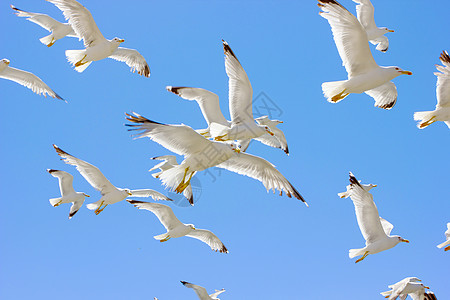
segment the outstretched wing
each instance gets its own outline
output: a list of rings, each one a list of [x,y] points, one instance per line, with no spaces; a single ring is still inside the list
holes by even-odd
[[[132,195],[129,197],[150,197],[155,200],[160,200],[173,201],[173,200],[162,194],[154,190],[148,189],[141,189],[139,190],[132,190],[130,191]]]
[[[374,20],[374,8],[370,0],[353,0],[354,2],[359,4],[356,7],[357,13],[357,17],[360,22],[365,29],[368,30],[372,29],[376,29],[377,27]]]
[[[75,191],[73,187],[73,176],[70,174],[64,171],[57,170],[51,169],[47,169],[47,173],[48,172],[54,177],[58,178],[61,195],[64,196],[68,194],[74,193]]]
[[[349,78],[366,72],[378,66],[372,56],[368,42],[366,31],[356,17],[335,0],[319,0],[319,7],[323,10],[320,13],[321,16],[328,20],[332,30],[334,39],[340,56],[348,74]]]
[[[239,174],[248,176],[257,180],[263,183],[267,190],[276,190],[280,191],[280,196],[284,190],[288,197],[294,197],[304,202],[308,207],[308,205],[304,199],[300,194],[284,176],[269,162],[262,158],[241,152],[241,153],[233,155],[231,158],[216,166]]]
[[[25,71],[10,67],[5,68],[0,74],[0,78],[11,80],[30,89],[35,93],[39,95],[43,94],[46,98],[47,93],[50,97],[59,99],[65,101],[65,100],[45,84],[40,78],[33,74]]]
[[[381,217],[380,216],[380,221],[382,226],[385,233],[385,234],[389,236],[391,232],[394,227],[391,223]]]
[[[79,172],[88,182],[92,186],[96,189],[100,191],[103,195],[117,190],[101,172],[98,168],[88,163],[69,154],[61,149],[57,146],[53,145],[57,153],[62,159],[66,164],[72,165],[76,167]]]
[[[100,42],[107,41],[104,37],[97,26],[90,12],[82,5],[78,2],[74,0],[46,0],[57,6],[63,13],[66,19],[72,27],[76,34],[83,39],[85,47],[92,46]]]
[[[389,46],[389,41],[387,37],[384,35],[369,41],[373,44],[376,45],[377,45],[376,50],[383,52],[385,52],[388,50]]]
[[[177,218],[170,207],[162,204],[156,203],[152,203],[134,200],[126,200],[132,204],[139,209],[142,209],[150,211],[156,215],[156,216],[166,229],[169,231],[178,226],[183,224]]]
[[[188,282],[182,281],[180,281],[182,284],[188,288],[192,288],[196,293],[200,300],[208,300],[210,299],[208,294],[205,288]]]
[[[139,75],[142,75],[146,77],[150,77],[150,69],[145,59],[137,50],[120,47],[118,47],[113,54],[109,56],[109,57],[118,61],[124,62],[130,67],[132,72],[137,71]]]
[[[390,109],[395,105],[397,98],[397,90],[395,84],[392,82],[388,82],[376,88],[366,91],[365,93],[373,98],[374,98],[375,102],[374,106],[385,109],[389,110]]]
[[[208,230],[199,229],[195,229],[190,232],[190,233],[185,236],[187,236],[200,240],[210,246],[212,250],[221,252],[222,253],[228,253],[228,251],[224,244],[223,244],[217,236],[210,231]]]
[[[215,292],[209,295],[212,299],[216,299],[220,300],[216,297],[219,295],[224,292],[225,292],[225,289],[220,289],[222,290],[215,290]]]
[[[436,67],[439,72],[433,73],[438,77],[436,90],[437,98],[438,102],[436,108],[445,107],[450,107],[450,57],[447,51],[443,51],[440,57],[441,62],[444,66],[436,65]]]

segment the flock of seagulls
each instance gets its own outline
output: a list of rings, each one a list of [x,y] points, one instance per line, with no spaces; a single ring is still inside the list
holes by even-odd
[[[270,147],[279,148],[289,155],[287,140],[282,130],[277,127],[283,121],[270,119],[266,116],[254,118],[252,108],[253,91],[249,78],[234,52],[226,41],[222,41],[225,58],[225,68],[229,81],[229,103],[230,121],[220,111],[219,96],[203,88],[166,86],[167,90],[186,100],[197,101],[208,128],[195,130],[184,124],[166,124],[153,121],[135,112],[125,114],[130,130],[136,132],[135,138],[147,137],[172,152],[184,158],[180,164],[174,155],[165,155],[151,158],[161,162],[149,170],[154,178],[159,179],[166,188],[184,195],[190,204],[194,204],[191,180],[196,173],[214,167],[221,168],[259,180],[266,189],[298,199],[308,206],[304,198],[273,164],[261,157],[246,153],[251,140],[256,140]],[[369,43],[376,45],[376,50],[387,52],[390,43],[384,34],[395,31],[382,27],[377,27],[374,18],[374,8],[370,0],[356,0],[357,18],[335,0],[319,0],[320,15],[329,22],[338,51],[348,75],[347,80],[322,83],[323,93],[329,102],[337,103],[353,93],[365,93],[375,100],[375,106],[385,109],[393,108],[397,100],[397,90],[392,80],[398,76],[413,74],[398,67],[381,67],[374,61]],[[61,23],[45,14],[28,12],[11,6],[17,16],[25,18],[49,31],[49,35],[39,40],[50,48],[57,40],[69,36],[83,40],[84,49],[66,51],[66,58],[78,72],[83,72],[91,63],[108,57],[126,63],[132,70],[146,77],[150,77],[150,69],[145,59],[137,50],[119,47],[125,40],[116,37],[108,41],[101,33],[88,9],[74,0],[48,0],[62,11],[67,23]],[[97,167],[72,155],[53,145],[56,152],[66,164],[73,165],[92,187],[101,193],[100,199],[86,206],[98,215],[109,205],[125,200],[139,209],[148,210],[156,216],[167,231],[153,237],[161,242],[185,236],[197,239],[208,245],[212,250],[228,254],[228,249],[213,232],[180,222],[170,207],[163,204],[126,199],[130,197],[141,197],[169,201],[173,201],[162,193],[149,189],[116,188]],[[351,172],[350,183],[344,192],[337,194],[342,198],[350,198],[354,204],[357,221],[366,243],[364,248],[349,250],[349,258],[359,257],[355,263],[362,262],[367,256],[392,248],[401,242],[410,242],[398,235],[390,235],[394,225],[380,217],[372,195],[369,191],[377,185],[371,184],[361,184]],[[417,112],[413,115],[420,129],[438,121],[444,121],[450,129],[450,57],[445,50],[440,57],[442,65],[437,65],[437,105],[435,111]],[[65,171],[47,169],[52,176],[58,178],[61,197],[49,199],[53,207],[72,202],[69,214],[69,220],[79,211],[88,195],[83,192],[76,192],[73,187],[73,176]],[[39,78],[31,73],[9,67],[9,60],[3,58],[0,62],[0,77],[14,81],[29,88],[35,93],[63,100]],[[415,300],[436,299],[435,295],[415,277],[408,277],[397,283],[389,286],[390,290],[380,294],[391,300],[399,298],[403,300],[409,295]],[[183,285],[194,290],[200,300],[216,299],[225,289],[208,294],[205,288],[181,280]],[[447,223],[446,241],[436,246],[450,251],[450,223]]]

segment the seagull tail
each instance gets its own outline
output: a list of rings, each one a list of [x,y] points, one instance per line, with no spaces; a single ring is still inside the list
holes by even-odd
[[[66,53],[67,60],[73,65],[77,64],[77,63],[82,61],[85,57],[85,52],[86,50],[82,49],[84,50],[66,50],[65,55]],[[91,61],[87,62],[85,62],[85,63],[79,66],[75,67],[75,70],[81,73],[82,72],[93,62]]]
[[[51,198],[53,199],[49,199],[50,204],[53,206],[54,206],[62,199],[60,198]]]
[[[447,240],[447,241],[436,246],[439,248],[443,248],[445,246],[450,245],[450,240]]]
[[[322,88],[324,96],[326,97],[328,102],[336,103],[344,99],[348,94],[349,93],[345,94],[345,86],[346,80],[342,81],[340,81],[326,82],[322,84]]]
[[[175,190],[182,181],[186,170],[185,166],[181,166],[179,165],[167,170],[166,170],[159,175],[159,179],[161,180],[165,187],[170,189],[171,191]],[[191,173],[192,172],[187,172],[185,177],[185,181],[187,181]]]
[[[363,255],[365,252],[365,248],[361,248],[359,249],[350,249],[349,252],[349,258],[354,258],[354,257]]]
[[[387,297],[391,295],[392,293],[392,289],[391,291],[387,291],[379,293],[383,296],[386,297]]]
[[[52,34],[49,35],[44,37],[38,40],[42,43],[47,46],[51,45],[53,38]]]
[[[87,204],[86,207],[90,210],[94,210],[98,209],[103,201],[104,200],[101,200],[97,201],[93,203]]]
[[[415,121],[419,121],[417,125],[418,128],[422,129],[428,126],[434,122],[437,116],[436,115],[436,111],[424,111],[420,112],[415,112],[414,115],[414,119]]]
[[[162,234],[154,236],[155,239],[158,240],[162,240],[168,237],[168,233],[163,233],[165,234]]]

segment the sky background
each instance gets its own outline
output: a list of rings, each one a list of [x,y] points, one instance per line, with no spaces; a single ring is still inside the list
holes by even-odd
[[[8,1],[0,0],[1,56],[11,60],[10,66],[34,72],[69,103],[42,97],[11,81],[0,79],[1,187],[0,232],[0,299],[66,299],[197,299],[195,293],[179,284],[180,279],[203,286],[209,291],[225,288],[222,299],[380,299],[387,286],[409,276],[417,276],[436,293],[438,299],[450,299],[448,280],[450,254],[435,246],[443,241],[450,210],[448,171],[449,130],[444,123],[436,123],[423,130],[417,129],[413,116],[414,111],[433,110],[436,103],[434,71],[441,51],[450,49],[448,14],[439,1],[374,1],[377,25],[396,30],[389,34],[390,48],[386,54],[371,48],[375,59],[382,66],[396,65],[415,74],[394,79],[399,94],[396,106],[390,112],[374,107],[370,96],[353,94],[338,104],[328,103],[321,93],[321,82],[343,80],[347,75],[337,52],[328,22],[318,15],[317,1],[107,1],[83,1],[106,38],[124,37],[123,47],[137,49],[146,59],[152,71],[150,79],[131,73],[125,64],[108,59],[93,63],[81,74],[73,70],[65,58],[64,50],[83,48],[76,38],[64,38],[49,49],[37,40],[48,34],[44,29],[13,14]],[[228,118],[228,79],[225,72],[221,38],[228,42],[249,76],[256,98],[262,91],[265,96],[254,102],[261,114],[271,111],[273,117],[285,121],[280,126],[287,138],[291,154],[253,142],[248,152],[265,158],[274,164],[308,201],[309,209],[298,200],[267,193],[261,182],[226,171],[199,172],[196,176],[199,190],[195,207],[187,207],[183,201],[169,204],[182,222],[213,231],[229,249],[229,254],[216,253],[198,240],[181,238],[159,243],[152,236],[166,232],[153,213],[137,209],[125,201],[109,206],[98,216],[84,206],[72,220],[68,220],[69,204],[53,208],[47,199],[60,196],[57,180],[45,171],[49,167],[74,174],[74,189],[91,195],[87,203],[96,201],[101,197],[73,167],[60,161],[52,146],[56,144],[69,153],[98,167],[115,186],[134,189],[149,188],[168,194],[148,170],[156,163],[148,158],[172,153],[148,139],[133,140],[125,125],[124,113],[134,111],[156,121],[172,124],[184,123],[197,129],[207,127],[198,106],[166,91],[166,85],[201,87],[219,94],[224,115]],[[348,249],[364,247],[364,240],[358,228],[352,202],[337,196],[348,183],[348,171],[352,171],[361,182],[379,184],[372,191],[381,216],[395,225],[393,233],[410,240],[355,264],[348,256]],[[17,0],[12,4],[24,10],[45,13],[62,22],[62,13],[52,4],[42,0]],[[343,5],[355,14],[355,2],[342,0]],[[261,107],[265,100],[274,111]]]

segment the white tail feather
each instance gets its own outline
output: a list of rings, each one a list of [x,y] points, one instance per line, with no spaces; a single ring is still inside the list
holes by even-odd
[[[47,45],[47,46],[51,43],[53,38],[51,34],[49,35],[44,37],[38,40],[45,45]]]
[[[49,199],[50,204],[53,206],[54,206],[62,199],[60,198],[51,198],[53,199]]]
[[[450,240],[445,241],[447,242],[442,243],[437,246],[439,248],[443,248],[445,246],[450,245]]]
[[[354,258],[354,257],[363,255],[365,252],[364,248],[360,248],[362,249],[350,249],[349,252],[349,258]]]
[[[168,187],[171,191],[175,190],[182,180],[185,172],[185,168],[184,166],[182,167],[179,165],[165,171],[160,174],[159,178],[162,182],[167,189]],[[190,173],[189,171],[186,177],[186,181],[189,177]]]
[[[341,93],[345,90],[345,86],[346,80],[342,81],[340,81],[326,82],[322,84],[322,88],[324,96],[327,98],[327,101],[334,103],[338,102],[344,99],[345,97],[336,101],[333,101],[332,98],[337,95]]]
[[[160,240],[165,239],[168,235],[168,233],[163,233],[165,234],[162,234],[154,236],[154,237],[156,240]]]
[[[66,50],[65,54],[66,54],[67,59],[72,65],[76,65],[75,64],[83,59],[85,55],[85,50]],[[82,72],[93,62],[90,61],[78,67],[75,67],[75,70],[81,73]]]
[[[92,203],[86,205],[86,207],[90,210],[95,210],[100,207],[100,203],[101,205],[102,200],[99,200],[99,201]]]
[[[228,133],[229,131],[229,127],[216,123],[212,122],[209,126],[209,130],[210,136],[214,138],[215,137],[222,136]]]
[[[432,123],[427,124],[429,123],[426,122],[430,122],[433,117],[436,117],[435,111],[424,111],[420,112],[415,112],[414,115],[414,120],[419,121],[419,122],[417,125],[418,128],[422,129],[426,127]]]

